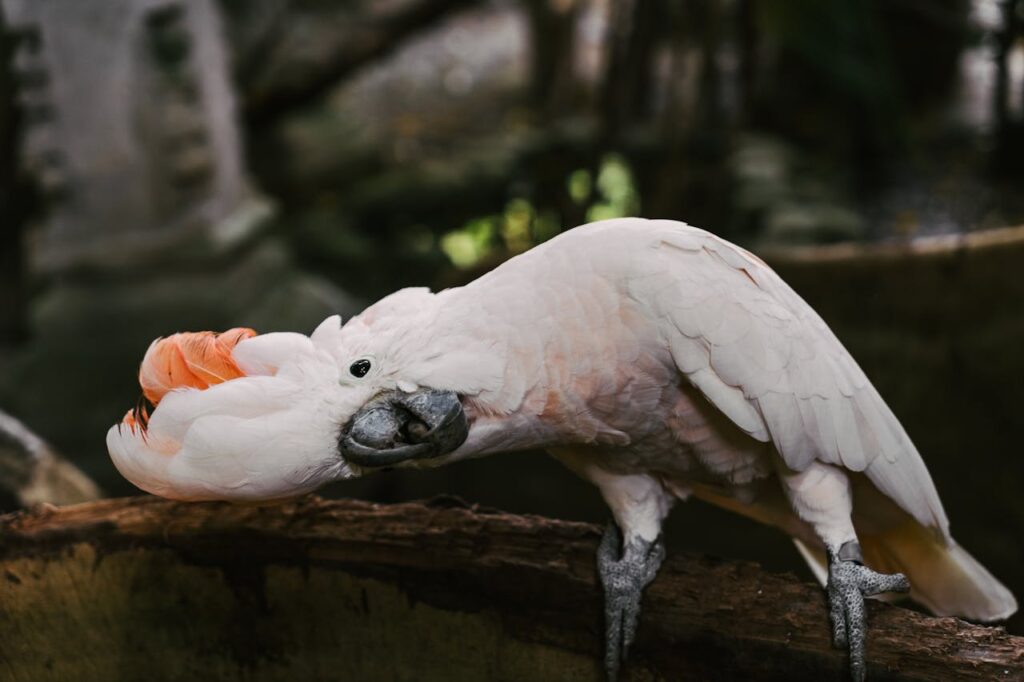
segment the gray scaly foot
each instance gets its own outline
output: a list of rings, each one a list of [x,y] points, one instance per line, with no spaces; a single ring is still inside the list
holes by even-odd
[[[854,682],[864,682],[866,675],[865,650],[866,625],[864,597],[889,592],[907,592],[911,588],[907,579],[903,574],[880,574],[864,566],[860,545],[853,540],[843,544],[836,553],[828,549],[829,575],[827,590],[834,647],[849,649],[851,675]]]
[[[617,679],[619,670],[635,637],[643,589],[654,579],[665,555],[664,543],[660,537],[652,543],[637,538],[622,546],[619,530],[614,523],[609,523],[599,548],[597,559],[598,569],[605,596],[606,635],[605,662],[608,679],[613,682]]]

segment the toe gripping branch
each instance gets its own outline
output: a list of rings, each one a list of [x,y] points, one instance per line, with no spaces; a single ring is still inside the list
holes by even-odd
[[[665,557],[664,541],[661,537],[651,542],[636,537],[627,542],[621,542],[618,527],[612,521],[607,527],[599,547],[597,559],[599,575],[605,594],[605,667],[609,682],[615,682],[622,664],[635,637],[639,618],[642,593],[645,587],[653,581]]]
[[[880,574],[863,565],[863,554],[858,541],[847,541],[836,551],[828,547],[829,575],[827,591],[834,647],[849,649],[851,676],[855,682],[863,682],[866,678],[865,644],[866,636],[866,617],[864,597],[889,592],[907,592],[911,588],[907,579],[903,574]]]

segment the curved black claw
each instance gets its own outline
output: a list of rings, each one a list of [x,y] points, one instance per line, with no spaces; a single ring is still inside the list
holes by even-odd
[[[827,590],[834,647],[849,649],[851,676],[854,682],[863,682],[866,677],[865,649],[866,623],[864,597],[889,592],[908,592],[910,588],[909,582],[904,574],[881,574],[863,566],[859,544],[851,541],[844,544],[837,553],[828,550],[829,576]]]
[[[642,591],[654,579],[665,555],[664,543],[660,537],[651,543],[638,538],[622,546],[619,531],[614,523],[609,523],[601,542],[597,557],[598,569],[605,596],[606,637],[605,648],[605,663],[608,680],[614,682],[636,634]]]

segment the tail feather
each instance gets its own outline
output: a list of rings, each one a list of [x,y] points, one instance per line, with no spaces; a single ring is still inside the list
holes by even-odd
[[[859,505],[855,497],[854,523],[867,565],[877,571],[888,573],[903,572],[911,583],[911,597],[937,615],[962,617],[979,622],[990,622],[1007,618],[1017,611],[1017,602],[1012,593],[975,559],[952,539],[924,526],[869,485],[860,489]],[[789,534],[817,579],[825,586],[828,578],[827,560],[823,546],[811,527],[794,513],[779,486],[767,486],[755,503],[749,504],[700,486],[693,486],[694,496],[721,507],[783,530]],[[899,599],[901,595],[880,595],[883,600]]]
[[[957,616],[980,622],[988,622],[1006,619],[1017,611],[1018,606],[1014,595],[982,565],[954,541],[945,542],[934,533],[912,520],[880,534],[859,534],[866,564],[877,571],[888,573],[901,572],[908,576],[911,586],[911,597],[938,616]],[[816,576],[823,584],[828,579],[824,553],[795,539],[796,545]]]
[[[824,551],[811,547],[798,538],[793,537],[792,541],[812,572],[814,576],[823,587],[827,585],[828,575],[827,559]]]
[[[946,544],[932,532],[914,521],[909,521],[880,535],[864,537],[862,541],[866,562],[880,566],[875,570],[899,571],[907,574],[912,587],[911,596],[934,613],[942,616],[955,615],[982,622],[1006,619],[1017,610],[1017,603],[1012,593],[983,566],[951,538]]]

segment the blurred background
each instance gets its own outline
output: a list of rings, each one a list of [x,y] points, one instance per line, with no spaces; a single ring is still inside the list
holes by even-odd
[[[960,542],[1024,597],[1024,452],[1024,230],[1024,153],[1024,0],[346,0],[0,0],[0,472],[5,510],[47,498],[63,501],[133,492],[108,461],[103,436],[137,399],[136,367],[151,339],[177,331],[237,327],[308,332],[329,313],[351,314],[400,286],[457,286],[555,234],[590,220],[627,215],[682,219],[761,253],[830,323],[902,419],[930,466]],[[393,472],[334,487],[325,493],[387,502],[449,493],[506,510],[604,522],[606,513],[596,491],[540,453],[515,453],[428,472]],[[810,576],[783,535],[692,501],[670,517],[670,548],[758,560],[767,567]],[[1020,616],[1009,627],[1024,633]]]

